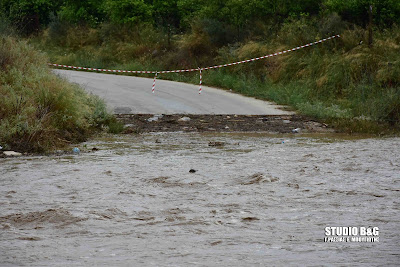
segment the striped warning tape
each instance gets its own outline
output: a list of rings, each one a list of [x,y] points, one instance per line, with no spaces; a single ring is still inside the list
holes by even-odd
[[[202,86],[202,71],[205,70],[220,68],[246,63],[252,62],[263,59],[280,55],[291,52],[318,44],[335,38],[340,38],[340,35],[335,35],[330,37],[319,40],[315,42],[310,43],[290,49],[263,56],[245,60],[224,64],[220,65],[216,65],[202,68],[192,69],[168,70],[158,71],[138,70],[140,71],[123,70],[101,69],[95,68],[81,67],[66,65],[51,63],[47,63],[51,66],[56,67],[67,68],[77,70],[83,70],[104,72],[117,73],[124,73],[147,74],[155,74],[152,89],[153,94],[155,90],[155,85],[156,79],[158,74],[190,72],[199,71],[200,77],[200,83],[199,94],[201,94]]]
[[[152,88],[152,93],[156,92],[155,91],[155,86],[157,75],[158,74],[156,71],[155,75]]]
[[[200,79],[199,90],[199,94],[201,94],[202,90],[202,70],[203,69],[199,68],[199,75]]]

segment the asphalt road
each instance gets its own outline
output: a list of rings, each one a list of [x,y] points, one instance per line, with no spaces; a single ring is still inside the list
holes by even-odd
[[[105,100],[109,108],[116,113],[133,114],[226,114],[249,115],[284,115],[292,113],[283,110],[273,103],[246,97],[224,90],[203,86],[201,95],[198,94],[199,86],[195,85],[157,79],[154,95],[152,92],[153,79],[147,78],[88,72],[55,69],[54,72],[64,77],[71,82],[79,84],[88,91],[99,96]]]

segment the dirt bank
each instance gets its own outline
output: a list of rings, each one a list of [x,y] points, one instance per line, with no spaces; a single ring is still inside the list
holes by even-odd
[[[189,115],[185,114],[163,115],[141,114],[116,114],[117,118],[127,126],[125,133],[156,132],[173,132],[177,131],[192,132],[262,132],[281,133],[304,132],[334,132],[334,130],[326,125],[312,120],[306,117],[298,115]]]

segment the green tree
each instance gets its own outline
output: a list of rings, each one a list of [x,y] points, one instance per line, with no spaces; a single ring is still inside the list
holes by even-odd
[[[172,45],[171,44],[171,37],[173,33],[180,27],[180,23],[181,19],[179,9],[177,4],[177,0],[153,0],[152,2],[153,12],[153,16],[155,23],[157,27],[161,27],[163,29],[167,32],[168,46]]]
[[[365,27],[368,22],[368,10],[371,4],[373,7],[374,23],[381,27],[390,27],[395,23],[400,24],[400,1],[398,0],[330,0],[326,0],[324,4],[330,12],[336,12],[345,20]]]
[[[180,27],[184,29],[189,29],[190,27],[191,22],[192,22],[194,18],[195,20],[198,13],[202,8],[204,4],[203,2],[196,0],[177,0],[177,5],[181,19],[180,23]]]
[[[201,5],[193,9],[187,7],[194,2],[191,0],[182,0],[177,4],[185,15],[182,17],[186,19],[189,17],[213,22],[216,27],[207,27],[215,29],[213,32],[223,32],[222,28],[227,28],[231,27],[235,29],[236,41],[242,40],[250,33],[255,32],[255,25],[259,22],[270,25],[274,27],[281,24],[289,17],[300,16],[305,13],[311,15],[315,15],[319,13],[321,9],[323,0],[304,0],[300,1],[296,0],[203,0]],[[221,28],[220,30],[216,31],[215,28]],[[208,25],[211,23],[205,23]]]
[[[142,0],[105,0],[105,9],[111,21],[118,24],[136,24],[142,22],[152,22],[152,10],[151,5],[147,3]]]
[[[104,0],[88,0],[84,1],[78,0],[63,0],[63,4],[59,13],[61,19],[65,20],[72,23],[81,24],[88,24],[94,26],[101,22],[105,20],[106,16],[104,9]]]
[[[50,20],[50,14],[57,12],[62,4],[63,0],[56,0],[52,1],[44,0],[2,0],[0,3],[0,14],[4,17],[11,21],[17,28],[21,33],[28,34],[37,33],[40,29],[42,25],[47,25]]]

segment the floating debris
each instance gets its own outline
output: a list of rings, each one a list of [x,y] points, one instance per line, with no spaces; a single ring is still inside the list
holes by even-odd
[[[259,218],[255,217],[246,217],[242,218],[242,221],[248,222],[253,221],[259,220]]]
[[[225,145],[225,142],[209,142],[208,146],[213,147],[221,147]]]
[[[242,182],[241,181],[241,185],[262,184],[261,183],[275,182],[279,180],[279,178],[271,176],[272,175],[266,175],[262,173],[256,173],[248,177]]]

